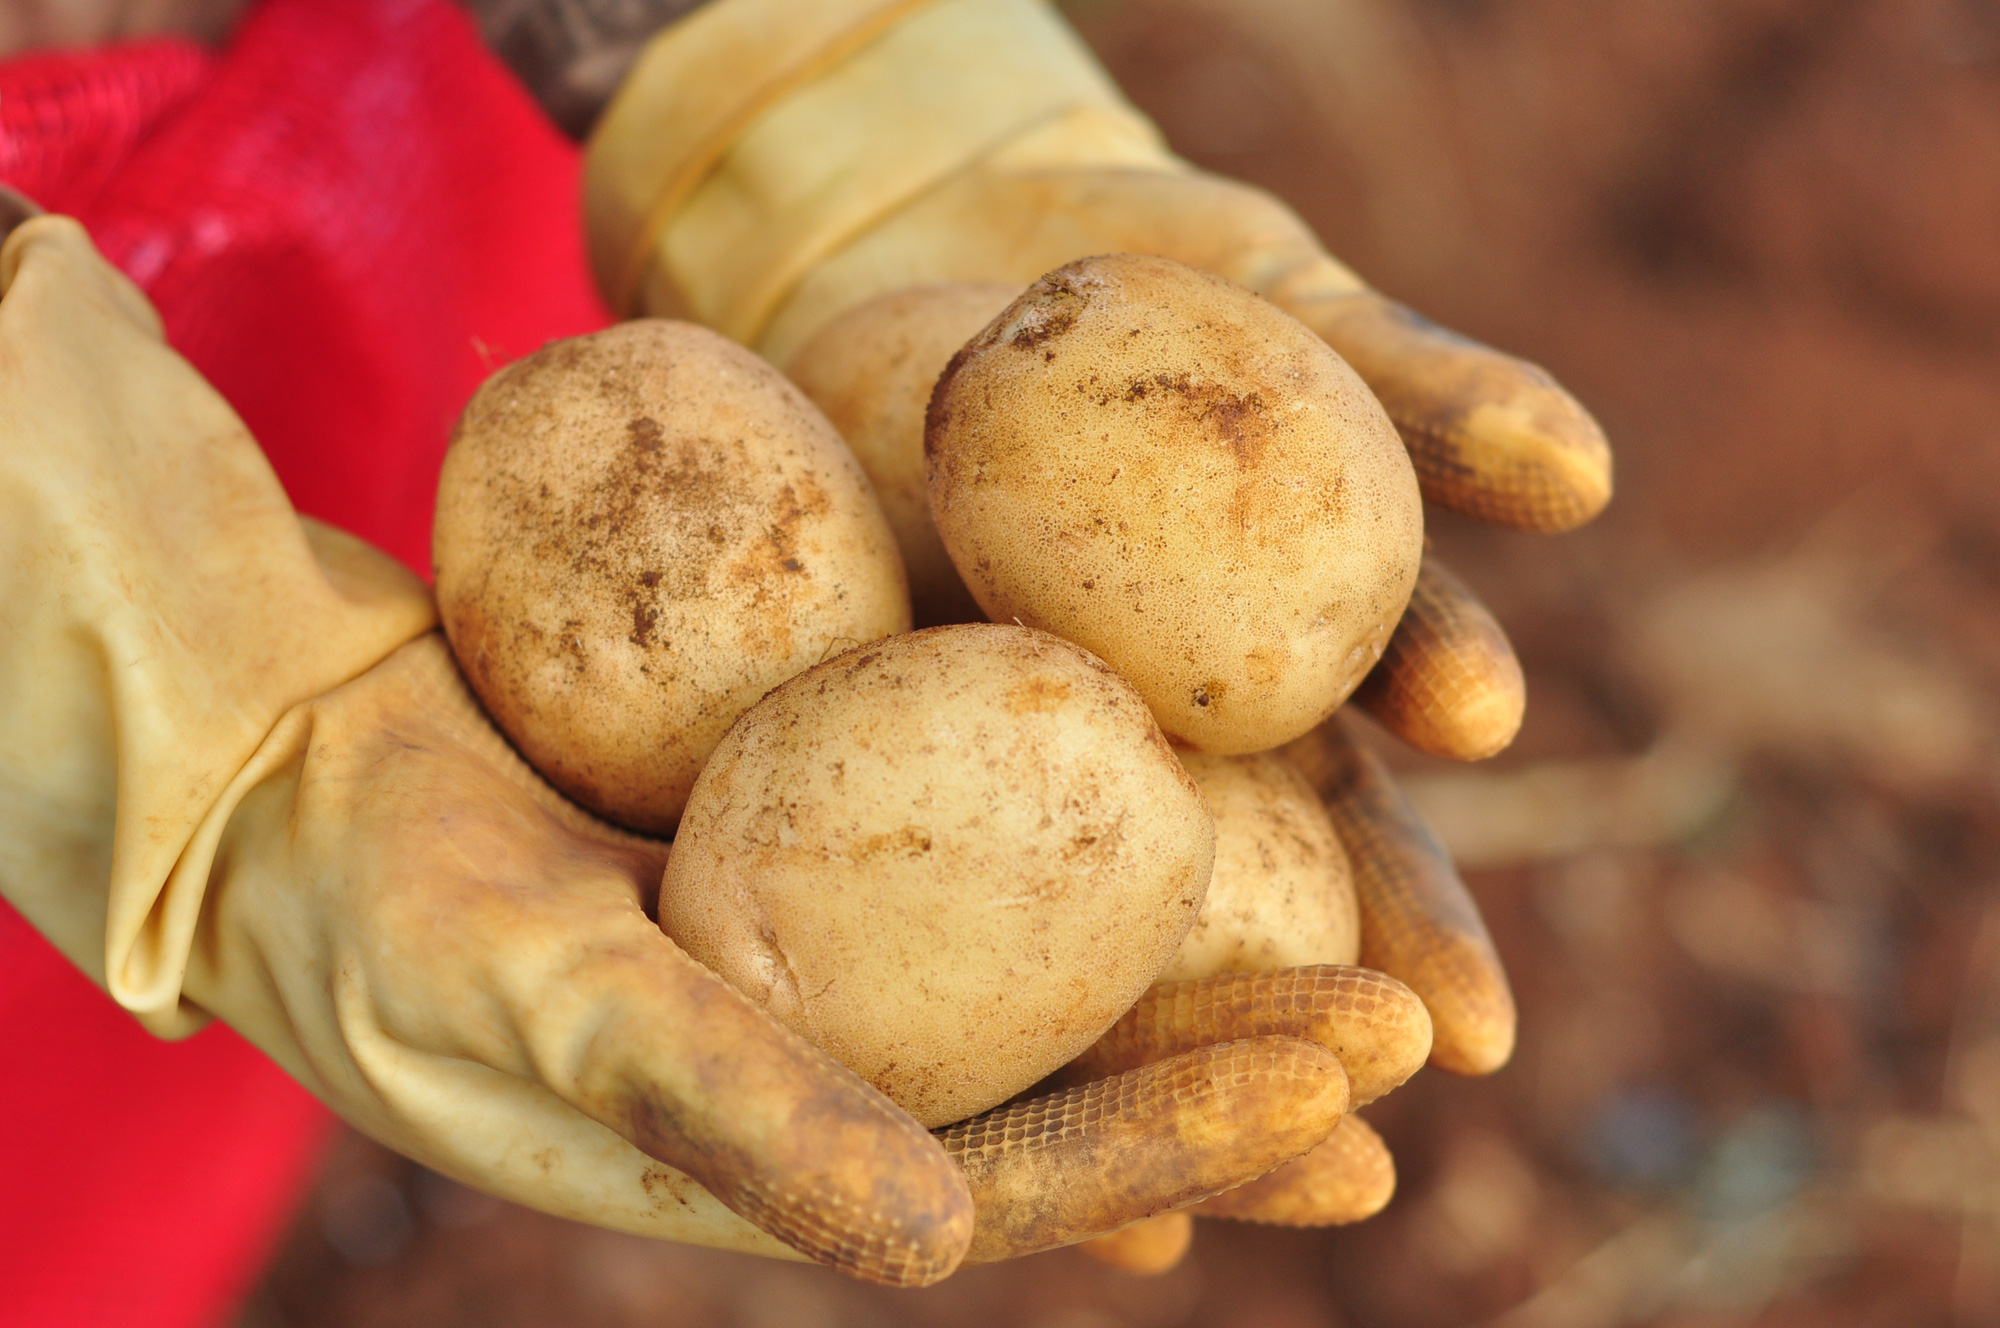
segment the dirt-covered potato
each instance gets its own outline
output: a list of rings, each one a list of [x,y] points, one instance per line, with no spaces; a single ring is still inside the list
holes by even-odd
[[[1193,980],[1227,972],[1263,972],[1294,966],[1356,963],[1360,944],[1358,907],[1348,860],[1322,802],[1298,769],[1286,758],[1273,752],[1229,757],[1182,752],[1181,760],[1204,794],[1215,822],[1215,859],[1206,900],[1192,930],[1158,979],[1162,982]]]
[[[778,686],[730,729],[694,786],[659,896],[661,925],[690,954],[931,1126],[957,1120],[999,1103],[1074,1057],[1130,1007],[1180,945],[1201,906],[1214,852],[1214,830],[1203,799],[1132,687],[1087,652],[1049,635],[1006,624],[938,627],[853,650]]]
[[[980,621],[985,616],[967,591],[934,528],[926,488],[923,421],[933,386],[953,355],[1020,292],[1020,287],[987,283],[941,283],[904,289],[870,300],[837,317],[801,348],[786,367],[789,375],[820,408],[848,442],[876,490],[903,556],[917,625]]]
[[[1209,753],[1265,751],[1307,731],[1337,706],[1379,657],[1417,579],[1423,520],[1414,470],[1392,423],[1352,369],[1302,324],[1242,287],[1164,258],[1116,255],[1080,260],[1043,276],[958,354],[938,382],[927,415],[928,488],[938,532],[971,592],[992,619],[1037,626],[1088,647],[1132,681],[1176,743]]]
[[[771,687],[840,650],[909,628],[909,609],[895,542],[863,474],[837,433],[791,382],[750,352],[694,324],[647,320],[552,344],[493,375],[471,400],[456,428],[440,480],[433,550],[440,615],[462,669],[494,719],[543,775],[589,809],[645,832],[670,833],[708,753],[736,718]]]

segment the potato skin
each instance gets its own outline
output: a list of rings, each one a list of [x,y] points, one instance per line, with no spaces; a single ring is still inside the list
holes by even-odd
[[[1206,900],[1194,926],[1157,981],[1177,983],[1232,972],[1264,972],[1295,966],[1356,963],[1360,947],[1358,906],[1348,859],[1318,795],[1290,759],[1274,752],[1230,757],[1181,752],[1181,760],[1207,799],[1216,828],[1215,861]]]
[[[992,619],[1041,627],[1089,648],[1131,680],[1177,745],[1222,754],[1268,750],[1309,730],[1339,705],[1381,654],[1416,580],[1423,536],[1418,486],[1406,450],[1381,406],[1342,359],[1295,319],[1240,286],[1164,258],[1115,254],[1072,263],[1042,277],[957,355],[932,393],[926,431],[929,494],[939,533],[971,592]]]
[[[899,545],[908,578],[915,622],[920,626],[981,621],[984,616],[949,559],[931,516],[925,474],[924,419],[932,389],[953,355],[1019,293],[1019,287],[992,283],[938,283],[893,291],[842,313],[798,351],[785,370],[845,438],[871,481]]]
[[[1152,982],[1198,915],[1214,855],[1214,830],[1202,797],[1131,687],[1087,652],[1046,634],[1006,624],[938,627],[853,650],[782,684],[742,717],[718,746],[693,791],[661,885],[660,924],[684,950],[933,1127],[1003,1102],[1073,1057],[1111,1025]]]
[[[671,833],[707,754],[737,716],[770,688],[841,648],[907,630],[910,616],[895,542],[858,465],[830,425],[793,385],[752,353],[694,324],[646,319],[552,344],[493,375],[473,397],[456,427],[440,480],[433,550],[440,615],[462,669],[497,724],[550,782],[591,810],[642,832]]]

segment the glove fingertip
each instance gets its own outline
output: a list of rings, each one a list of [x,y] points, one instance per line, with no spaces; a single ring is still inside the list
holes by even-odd
[[[962,1262],[973,1236],[973,1200],[965,1177],[936,1140],[901,1112],[864,1100],[876,1094],[858,1081],[832,1085],[795,1115],[799,1125],[788,1138],[782,1156],[768,1159],[765,1167],[735,1169],[735,1181],[718,1196],[756,1224],[814,1260],[868,1282],[901,1287],[929,1286],[950,1275]]]

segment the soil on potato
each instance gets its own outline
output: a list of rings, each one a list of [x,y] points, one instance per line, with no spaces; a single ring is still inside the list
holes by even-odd
[[[1353,1229],[1301,1233],[1203,1221],[1188,1260],[1163,1278],[1132,1278],[1069,1250],[961,1275],[924,1293],[880,1292],[824,1272],[607,1235],[486,1200],[346,1136],[243,1316],[241,1325],[1020,1325],[1024,1328],[1214,1328],[1977,1325],[2000,1321],[2000,743],[2000,10],[1982,0],[1686,0],[1674,5],[1524,0],[1076,0],[1070,12],[1127,88],[1188,157],[1276,190],[1369,280],[1436,318],[1545,364],[1600,414],[1619,453],[1618,498],[1594,528],[1553,540],[1434,519],[1437,548],[1506,622],[1525,660],[1531,704],[1516,748],[1475,772],[1418,760],[1382,743],[1466,861],[1521,1002],[1521,1047],[1509,1068],[1485,1081],[1426,1072],[1367,1112],[1397,1154],[1401,1191],[1384,1214]],[[1556,815],[1523,793],[1528,776],[1567,791]]]

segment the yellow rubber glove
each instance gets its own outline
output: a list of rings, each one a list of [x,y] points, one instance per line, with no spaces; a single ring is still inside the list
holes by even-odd
[[[68,218],[38,217],[18,225],[0,248],[0,893],[152,1031],[175,1037],[222,1018],[360,1130],[447,1175],[545,1211],[652,1236],[826,1262],[873,1281],[925,1284],[954,1269],[973,1234],[967,1183],[940,1144],[888,1100],[782,1027],[680,952],[649,918],[666,848],[600,825],[541,783],[490,726],[457,676],[423,585],[382,553],[296,515],[242,421],[162,339],[157,314]]]
[[[1564,530],[1591,518],[1610,497],[1610,452],[1592,418],[1541,370],[1446,332],[1379,295],[1328,254],[1300,219],[1268,194],[1197,171],[1175,158],[1043,0],[713,0],[653,38],[590,137],[585,188],[589,244],[602,291],[620,313],[694,317],[781,363],[840,312],[891,290],[948,280],[1025,283],[1071,259],[1104,252],[1154,252],[1220,273],[1268,297],[1319,332],[1375,390],[1410,447],[1427,499],[1483,519],[1539,530]]]

